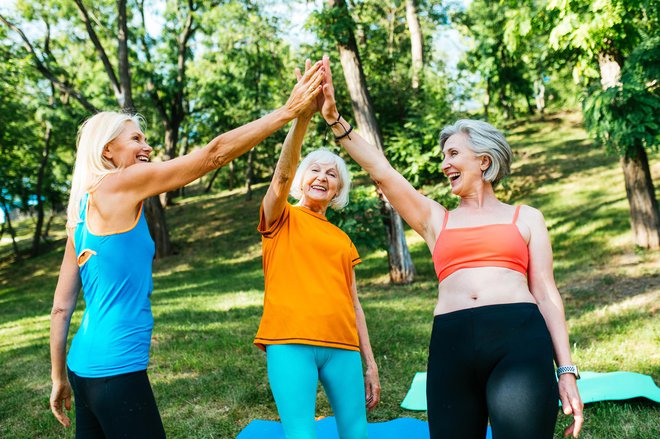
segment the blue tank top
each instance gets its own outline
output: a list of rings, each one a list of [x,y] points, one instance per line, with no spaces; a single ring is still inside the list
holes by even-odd
[[[149,352],[153,322],[150,299],[153,287],[152,276],[152,264],[155,248],[141,206],[135,222],[130,229],[105,235],[94,235],[88,227],[87,220],[89,194],[85,194],[81,203],[81,222],[77,224],[74,234],[74,242],[86,306],[80,326],[72,342],[67,359],[68,368],[81,377],[94,378],[145,370],[149,360]]]

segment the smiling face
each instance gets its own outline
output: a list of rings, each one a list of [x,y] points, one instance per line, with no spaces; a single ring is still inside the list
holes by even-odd
[[[302,205],[312,208],[316,210],[320,208],[324,211],[340,189],[339,185],[340,181],[339,177],[339,173],[334,163],[322,163],[314,162],[305,171],[302,178],[302,191],[303,197],[301,201]]]
[[[143,162],[148,162],[152,149],[146,142],[146,137],[139,127],[132,121],[126,121],[123,129],[119,135],[105,146],[103,153],[104,157],[109,160],[117,167],[126,167]]]
[[[466,194],[478,184],[483,184],[485,183],[482,177],[484,171],[489,168],[490,160],[488,156],[478,157],[470,147],[467,134],[460,132],[449,137],[444,145],[443,152],[444,157],[442,165],[443,172],[448,178],[450,182],[453,194],[461,196]]]

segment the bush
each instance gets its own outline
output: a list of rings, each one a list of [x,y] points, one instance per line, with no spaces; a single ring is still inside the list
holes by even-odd
[[[375,186],[361,186],[355,187],[351,190],[348,205],[341,210],[337,211],[332,209],[328,209],[327,214],[329,221],[341,228],[352,240],[356,247],[370,250],[387,248],[387,235],[384,227],[383,218],[381,210],[381,203],[375,191]]]

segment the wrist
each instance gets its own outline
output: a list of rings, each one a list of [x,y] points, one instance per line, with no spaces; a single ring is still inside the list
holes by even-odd
[[[376,371],[377,373],[378,369],[377,364],[374,362],[376,361],[366,362],[366,369],[369,370]]]
[[[278,118],[283,120],[285,124],[297,118],[297,117],[296,113],[285,104],[285,105],[276,110],[275,111],[275,112]]]
[[[339,119],[340,115],[336,108],[324,114],[323,115],[323,116],[327,124],[329,125],[334,123]]]
[[[565,365],[557,366],[556,374],[558,379],[567,376],[571,376],[575,379],[580,379],[580,376],[578,366],[573,364],[569,364]]]

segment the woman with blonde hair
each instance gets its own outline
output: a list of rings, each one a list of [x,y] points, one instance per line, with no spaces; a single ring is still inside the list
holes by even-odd
[[[328,221],[325,215],[328,208],[341,209],[347,204],[350,187],[350,175],[343,160],[339,156],[324,148],[313,151],[298,165],[302,142],[309,122],[316,109],[312,106],[300,114],[291,128],[285,141],[270,185],[262,203],[258,229],[262,236],[263,265],[265,281],[264,311],[254,344],[266,352],[269,382],[287,439],[310,439],[316,437],[314,421],[318,380],[323,384],[336,418],[339,437],[346,439],[363,439],[367,437],[366,409],[374,408],[381,398],[378,370],[371,348],[364,314],[358,298],[354,268],[361,260],[354,245],[346,234]],[[288,194],[300,201],[294,206],[287,202]],[[367,366],[363,378],[361,356]]]
[[[151,308],[153,244],[143,212],[143,199],[184,186],[246,152],[287,123],[300,115],[317,97],[323,72],[319,62],[298,81],[285,105],[262,118],[218,136],[202,148],[184,156],[161,163],[148,163],[152,151],[141,129],[139,117],[115,112],[105,112],[94,115],[81,126],[68,210],[67,227],[68,236],[51,313],[51,373],[53,385],[50,400],[51,410],[60,423],[69,427],[70,421],[63,409],[71,409],[72,389],[76,399],[76,438],[119,437],[135,438],[166,437],[146,371],[153,324]],[[82,286],[86,305],[81,324],[66,357],[66,344],[70,321]]]

